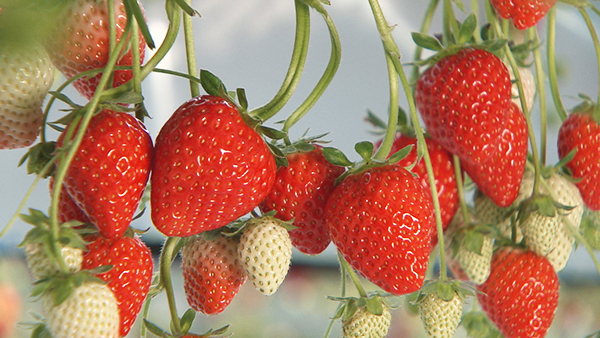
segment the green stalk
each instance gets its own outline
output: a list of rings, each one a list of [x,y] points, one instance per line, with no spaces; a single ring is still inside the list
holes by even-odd
[[[338,259],[342,267],[342,271],[347,273],[350,277],[358,292],[360,297],[367,298],[367,294],[358,277],[354,271],[354,270],[350,265],[341,255],[338,250]]]
[[[284,124],[283,131],[287,133],[291,127],[297,122],[313,107],[332,81],[339,67],[341,60],[341,43],[339,35],[335,26],[331,18],[321,3],[317,2],[318,6],[313,7],[320,13],[321,13],[327,25],[330,34],[331,46],[330,58],[327,67],[319,81],[313,90],[306,99],[286,120]]]
[[[391,34],[391,29],[387,23],[382,10],[377,0],[369,0],[371,7],[386,53],[393,64],[395,69],[398,74],[409,105],[410,113],[418,141],[417,146],[422,147],[423,151],[421,152],[425,163],[432,195],[436,221],[436,228],[438,232],[438,239],[440,251],[440,257],[441,273],[440,280],[445,281],[447,277],[443,236],[443,228],[441,218],[441,214],[438,194],[430,156],[427,150],[424,134],[419,121],[416,107],[410,84],[400,61],[400,52],[396,43]]]
[[[175,335],[181,333],[181,325],[177,310],[171,275],[171,265],[175,255],[177,254],[175,250],[179,242],[180,238],[176,237],[169,237],[165,242],[162,249],[159,261],[159,267],[160,277],[166,293],[168,305],[170,311],[172,327],[176,332],[171,332]]]
[[[301,77],[306,59],[310,34],[310,8],[301,0],[295,0],[296,18],[296,30],[294,46],[288,70],[283,82],[279,90],[270,102],[261,107],[257,108],[250,112],[250,116],[254,116],[264,121],[275,115],[289,100],[293,94]]]
[[[341,256],[338,251],[338,262],[340,266],[341,272],[341,296],[342,298],[346,297],[346,274],[345,267],[342,262],[343,258]],[[324,338],[329,338],[331,334],[336,318],[332,317],[329,324],[324,336]],[[338,307],[336,309],[335,313],[337,314],[339,310],[343,305],[343,303],[339,303]]]
[[[457,155],[453,155],[453,162],[456,179],[459,199],[459,203],[460,211],[463,215],[464,222],[469,224],[470,220],[467,204],[465,198],[464,185],[461,167],[460,160]]]
[[[444,4],[443,27],[443,42],[444,46],[449,46],[452,41],[453,32],[458,34],[459,30],[456,20],[452,6],[452,0],[444,0]]]
[[[558,80],[556,60],[556,10],[554,5],[547,14],[547,56],[549,79],[550,87],[555,107],[562,121],[565,120],[568,115],[562,101],[558,84]]]
[[[181,14],[183,17],[183,26],[185,42],[186,57],[187,63],[188,73],[193,76],[198,76],[197,64],[196,63],[195,48],[193,26],[192,17],[182,10]],[[190,92],[192,97],[196,97],[200,95],[200,91],[198,83],[191,81],[189,82],[190,88]],[[191,4],[191,0],[186,0],[187,4]]]
[[[589,16],[585,8],[581,7],[580,6],[579,11],[583,18],[590,33],[594,46],[596,54],[598,71],[598,78],[599,76],[598,83],[598,102],[600,102],[600,44],[597,33]]]
[[[436,10],[440,0],[431,0],[427,9],[419,31],[421,33],[427,33],[429,30]],[[413,66],[411,75],[410,79],[411,83],[415,83],[417,81],[419,74],[419,66],[415,64]],[[415,51],[413,58],[413,60],[420,60],[423,52],[423,47],[417,45]]]
[[[389,154],[393,145],[397,128],[398,120],[399,93],[399,84],[398,75],[395,70],[393,62],[390,55],[386,53],[386,60],[388,71],[390,98],[390,104],[388,118],[388,124],[384,138],[380,146],[373,157],[376,160],[385,160]]]
[[[546,93],[544,83],[544,68],[541,53],[539,48],[535,48],[533,52],[534,60],[536,68],[536,86],[538,89],[538,94],[540,105],[541,141],[540,150],[540,164],[543,165],[546,163],[547,141],[547,112]],[[523,94],[521,81],[516,82],[519,87],[521,102],[526,117],[530,117],[530,113],[525,105],[525,98]],[[531,40],[533,40],[535,45],[539,45],[539,38],[537,34],[537,31],[534,27],[527,30],[527,34],[531,36]],[[535,145],[533,142],[532,147]]]

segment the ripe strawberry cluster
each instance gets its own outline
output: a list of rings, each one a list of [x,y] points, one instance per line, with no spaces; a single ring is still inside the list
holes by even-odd
[[[374,145],[365,141],[355,146],[363,161],[353,164],[337,150],[310,138],[294,142],[263,126],[260,118],[249,113],[242,94],[236,100],[221,84],[205,87],[208,95],[196,96],[181,105],[168,119],[153,142],[141,119],[134,117],[128,104],[101,103],[94,112],[79,107],[60,121],[66,125],[51,150],[50,159],[39,174],[48,177],[53,203],[50,217],[35,209],[22,218],[34,226],[22,243],[35,281],[34,293],[44,299],[45,318],[35,331],[38,336],[48,332],[54,337],[122,337],[128,334],[146,298],[166,289],[173,318],[170,333],[145,320],[143,326],[158,337],[191,337],[189,315],[178,318],[172,299],[169,267],[176,252],[181,254],[184,293],[193,313],[218,314],[226,309],[248,278],[262,294],[271,295],[282,285],[291,263],[292,247],[307,255],[320,255],[332,242],[339,253],[343,273],[358,273],[383,291],[368,296],[354,277],[360,297],[334,298],[342,303],[334,318],[341,318],[344,337],[385,337],[392,319],[387,297],[414,294],[421,318],[430,337],[452,337],[460,321],[465,298],[473,295],[465,283],[478,290],[476,297],[488,319],[507,338],[544,337],[558,308],[558,274],[565,266],[580,232],[593,239],[595,228],[585,226],[587,213],[596,218],[600,205],[598,178],[600,170],[600,109],[589,99],[572,111],[559,129],[557,148],[561,163],[547,168],[537,159],[528,117],[536,91],[532,72],[511,60],[510,48],[502,49],[493,43],[441,46],[438,41],[421,37],[427,46],[440,46],[414,84],[414,99],[427,133],[416,127],[390,125],[391,134]],[[0,77],[9,85],[0,88],[0,149],[30,146],[37,137],[43,121],[42,105],[50,87],[53,67],[61,71],[84,97],[93,101],[101,93],[131,83],[133,71],[122,67],[113,71],[108,82],[101,71],[110,65],[127,66],[144,60],[146,41],[142,33],[130,44],[128,2],[118,1],[109,12],[106,1],[78,0],[61,11],[63,25],[43,44],[0,45]],[[154,263],[149,249],[131,227],[146,190],[150,192],[150,217],[157,230],[168,238],[160,258],[159,277],[151,287]],[[489,1],[496,12],[522,30],[535,25],[556,1]],[[437,282],[424,280],[436,245],[456,280],[446,280],[445,271]],[[466,206],[463,190],[469,178],[475,186],[472,209]],[[115,54],[109,47],[132,45]],[[380,150],[390,148],[380,160]],[[469,31],[466,21],[460,32]]]

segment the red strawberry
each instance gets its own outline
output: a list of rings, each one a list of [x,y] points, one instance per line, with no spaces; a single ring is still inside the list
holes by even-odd
[[[90,243],[83,259],[82,268],[87,270],[107,265],[114,266],[107,272],[97,276],[106,282],[115,295],[119,309],[120,321],[120,336],[123,337],[127,335],[135,321],[148,293],[152,278],[153,264],[151,252],[141,239],[135,237],[123,236],[119,238],[110,240],[100,235],[87,239]]]
[[[128,114],[107,110],[103,110],[91,119],[82,142],[69,168],[63,184],[68,193],[103,235],[108,238],[116,238],[123,234],[131,222],[143,193],[150,173],[152,152],[152,141],[147,131],[141,122]],[[63,147],[65,134],[71,129],[70,125],[57,140],[57,147]]]
[[[507,68],[497,56],[484,50],[466,48],[454,54],[444,57],[424,72],[419,78],[416,85],[415,100],[425,124],[432,138],[449,151],[464,160],[475,163],[483,163],[491,157],[501,139],[506,117],[506,107],[511,99],[511,82]]]
[[[211,241],[201,235],[192,238],[184,246],[181,251],[182,263],[182,272],[184,283],[184,288],[188,303],[193,309],[209,315],[221,313],[231,302],[247,278],[243,266],[238,258],[237,249],[239,241],[233,237],[219,236]]]
[[[346,177],[331,194],[326,206],[326,221],[331,233],[332,239],[339,251],[352,267],[387,292],[397,295],[402,295],[418,290],[423,283],[430,253],[430,236],[435,220],[430,193],[420,185],[417,179],[405,169],[396,165],[388,165],[369,169]]]
[[[559,280],[550,262],[544,257],[523,249],[505,247],[498,250],[493,256],[490,276],[484,283],[477,287],[477,298],[483,310],[506,338],[529,338],[544,337],[553,320],[558,303],[559,293]]]
[[[151,192],[152,220],[159,231],[168,236],[188,236],[221,227],[252,211],[266,197],[274,182],[277,168],[274,159],[261,135],[245,123],[238,110],[224,99],[213,96],[204,96],[194,98],[180,106],[162,128],[156,140],[156,155],[158,160],[154,163],[151,181]]]
[[[308,152],[298,151],[287,156],[288,167],[279,167],[274,186],[260,206],[261,210],[266,213],[273,210],[277,211],[276,217],[287,222],[294,219],[293,225],[297,227],[289,232],[294,247],[306,254],[315,255],[325,250],[331,241],[330,235],[325,223],[325,204],[334,187],[335,181],[344,171],[343,167],[336,166],[327,161],[323,155],[320,145]]]
[[[490,0],[491,4],[500,16],[505,19],[512,19],[515,27],[521,30],[531,27],[537,24],[555,4],[558,0]]]
[[[54,64],[66,77],[70,78],[82,72],[105,67],[108,61],[110,52],[109,47],[108,7],[106,0],[78,0],[73,2],[72,7],[68,9],[62,18],[58,20],[61,24],[48,43],[47,49],[51,55]],[[96,77],[76,79],[73,84],[80,94],[89,99],[93,96],[101,76],[99,73]],[[116,32],[117,42],[122,38],[127,22],[127,14],[122,0],[118,0],[114,3],[116,16]],[[132,79],[132,72],[128,70],[116,70],[113,76],[112,87],[117,87]],[[124,53],[118,61],[116,66],[131,66],[133,62],[131,48],[126,44]],[[140,32],[139,41],[140,63],[145,55],[145,39]]]
[[[458,192],[456,178],[453,163],[452,154],[447,151],[443,148],[434,140],[430,138],[426,138],[426,144],[432,164],[441,211],[442,224],[444,231],[448,226],[458,208],[459,204]],[[396,138],[391,149],[390,156],[405,147],[410,145],[414,146],[410,153],[396,164],[405,167],[411,166],[417,159],[417,138],[401,134],[397,134]],[[430,191],[430,186],[424,159],[419,159],[417,164],[410,170],[419,177],[419,181],[424,188]],[[438,240],[436,227],[434,227],[431,235],[432,244],[432,248],[437,244]],[[381,142],[375,146],[379,147]]]
[[[86,214],[81,210],[77,204],[66,191],[63,187],[59,195],[58,214],[58,222],[64,223],[73,220],[79,221],[83,223],[88,223],[90,222]],[[51,194],[54,188],[54,178],[51,176],[49,185]]]
[[[582,180],[576,183],[579,190],[585,203],[591,210],[600,210],[600,126],[593,114],[593,109],[590,109],[571,114],[563,123],[559,130],[558,141],[558,154],[561,159],[567,156],[573,149],[577,149],[574,158],[565,165],[570,169],[574,178]]]
[[[482,164],[476,164],[465,161],[461,161],[461,166],[471,178],[483,194],[487,196],[497,205],[501,207],[507,207],[517,198],[525,169],[527,159],[528,139],[528,134],[526,120],[519,107],[511,101],[507,109],[507,115],[506,122],[500,143],[498,144],[497,149],[489,160]]]

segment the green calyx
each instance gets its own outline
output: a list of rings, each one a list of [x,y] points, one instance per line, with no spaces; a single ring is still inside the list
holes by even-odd
[[[452,301],[456,295],[464,301],[466,297],[475,295],[472,287],[458,280],[448,280],[444,281],[438,280],[431,280],[425,282],[413,304],[417,304],[423,301],[428,294],[436,294],[443,300],[447,302]]]

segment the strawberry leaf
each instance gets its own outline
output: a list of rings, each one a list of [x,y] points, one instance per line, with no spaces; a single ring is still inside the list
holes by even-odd
[[[343,152],[338,149],[331,147],[323,147],[322,152],[325,158],[332,164],[344,167],[349,167],[353,165],[353,164],[346,156]]]
[[[431,36],[423,33],[418,32],[414,32],[412,33],[411,33],[413,41],[419,46],[426,49],[436,51],[441,51],[444,49],[439,40],[434,37]]]
[[[364,161],[368,161],[370,160],[374,150],[374,144],[368,141],[362,141],[364,142],[360,142],[355,145],[355,150],[361,157]]]
[[[461,26],[458,35],[458,44],[461,45],[471,40],[476,30],[477,26],[477,20],[475,15],[472,12],[465,20]]]
[[[143,13],[137,0],[125,0],[124,3],[125,9],[128,14],[134,16],[140,30],[145,39],[146,43],[150,49],[154,49],[156,47],[151,35]]]
[[[212,73],[204,69],[200,71],[200,78],[201,84],[204,90],[210,95],[221,97],[230,100],[229,95],[225,86],[221,80],[217,76]]]
[[[398,162],[407,156],[412,150],[414,146],[412,145],[407,145],[409,146],[404,147],[393,154],[389,158],[389,163],[396,163]],[[416,165],[416,160],[415,163]]]
[[[180,322],[181,328],[182,333],[185,334],[189,331],[194,321],[196,313],[193,309],[188,309],[181,318]]]
[[[381,302],[378,297],[372,297],[366,299],[366,307],[369,312],[375,315],[379,315],[383,314],[383,306]]]

